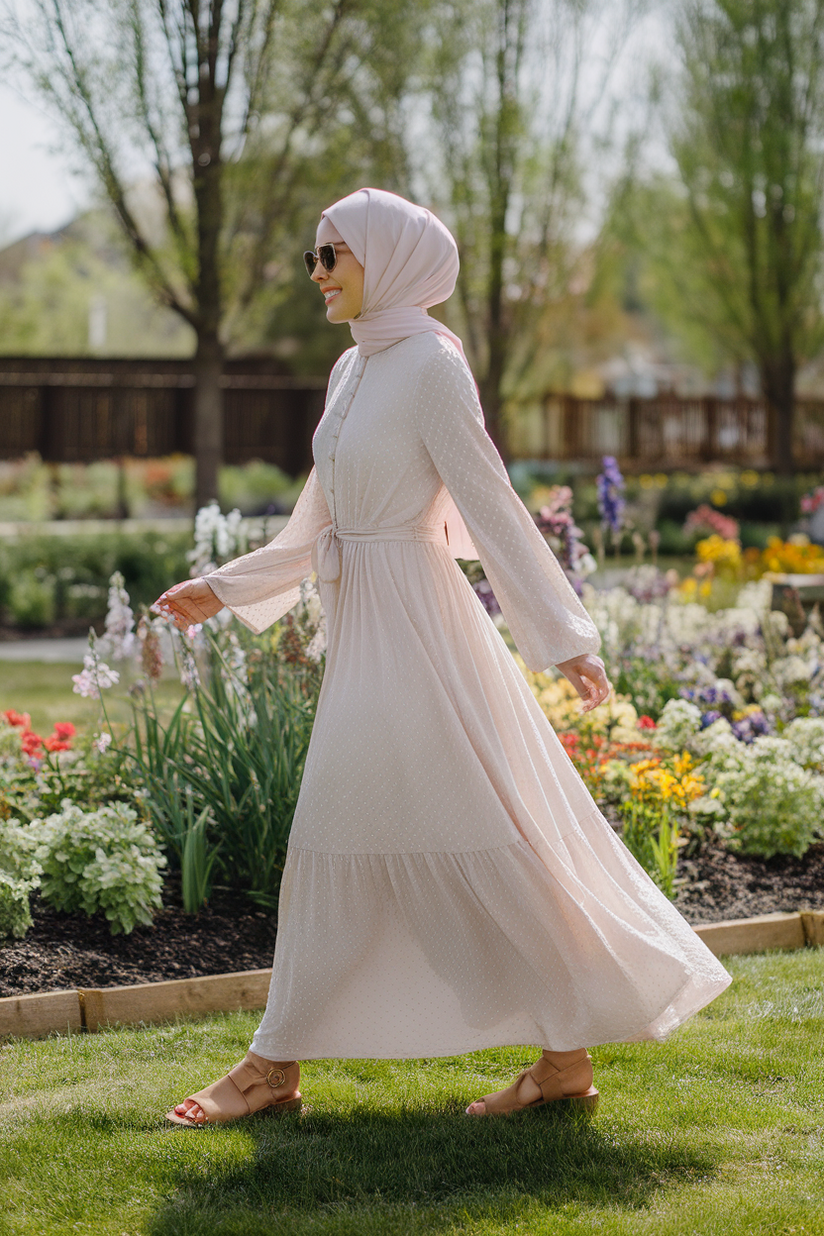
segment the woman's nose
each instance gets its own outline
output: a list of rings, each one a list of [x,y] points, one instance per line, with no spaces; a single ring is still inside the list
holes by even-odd
[[[314,270],[311,276],[313,281],[321,282],[324,278],[328,278],[328,275],[320,261],[316,260]]]

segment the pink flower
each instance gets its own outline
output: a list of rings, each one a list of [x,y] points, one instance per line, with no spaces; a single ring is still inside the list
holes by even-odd
[[[54,736],[62,741],[75,736],[76,732],[76,727],[70,722],[56,723],[53,728]]]
[[[112,742],[112,737],[110,733],[102,732],[94,738],[94,745],[96,749],[100,754],[104,754]]]
[[[656,722],[648,715],[640,715],[637,720],[637,728],[644,730],[653,729],[657,728]]]
[[[24,731],[29,729],[31,721],[30,714],[21,714],[12,709],[4,711],[3,715],[9,726],[22,728]]]

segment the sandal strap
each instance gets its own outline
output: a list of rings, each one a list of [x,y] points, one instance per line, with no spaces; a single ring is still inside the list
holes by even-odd
[[[287,1073],[297,1066],[296,1060],[283,1067],[273,1065],[265,1073],[248,1054],[245,1059],[235,1066],[223,1077],[199,1092],[190,1096],[201,1108],[209,1122],[216,1123],[236,1119],[260,1110],[277,1102],[276,1092],[287,1086]]]

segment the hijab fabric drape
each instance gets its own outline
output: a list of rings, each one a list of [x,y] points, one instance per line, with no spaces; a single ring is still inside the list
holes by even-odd
[[[429,317],[427,308],[446,301],[454,290],[459,267],[457,246],[450,232],[430,211],[390,192],[371,188],[362,188],[324,210],[323,214],[332,224],[364,268],[364,289],[363,308],[357,318],[350,321],[350,328],[361,355],[369,356],[413,335],[430,331],[448,336],[464,354],[460,338],[441,323]]]

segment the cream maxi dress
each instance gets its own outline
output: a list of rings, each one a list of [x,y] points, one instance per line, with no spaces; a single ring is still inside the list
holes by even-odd
[[[473,379],[452,341],[432,332],[408,338],[367,358],[349,349],[333,369],[325,412],[314,439],[315,467],[287,526],[271,543],[206,577],[217,595],[253,631],[262,631],[297,601],[296,585],[315,568],[328,623],[327,664],[281,887],[278,936],[268,1007],[251,1049],[270,1059],[443,1056],[496,1045],[535,1043],[559,1051],[610,1041],[662,1037],[724,990],[731,978],[626,850],[595,805],[453,555],[479,556],[525,663],[538,670],[599,647],[598,633],[511,485],[486,431]]]

